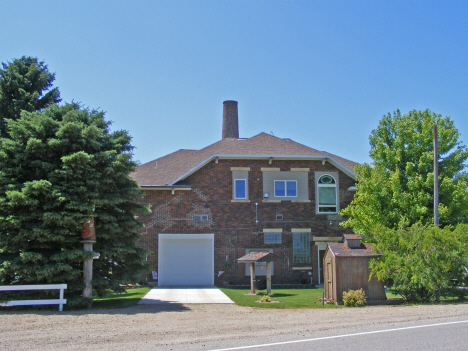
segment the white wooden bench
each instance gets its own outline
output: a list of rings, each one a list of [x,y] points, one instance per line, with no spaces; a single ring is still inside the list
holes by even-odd
[[[0,286],[0,291],[15,291],[38,290],[60,290],[59,299],[50,299],[28,300],[18,300],[6,301],[4,302],[0,301],[0,306],[14,306],[37,305],[51,305],[58,304],[60,313],[63,309],[63,305],[68,301],[64,297],[64,290],[67,289],[67,284],[45,284],[43,285],[16,285]]]

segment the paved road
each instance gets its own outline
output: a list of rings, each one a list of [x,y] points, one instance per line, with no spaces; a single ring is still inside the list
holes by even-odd
[[[296,351],[315,350],[325,351],[350,350],[370,351],[407,350],[468,350],[468,320],[463,318],[440,319],[416,323],[405,323],[382,325],[374,327],[338,329],[312,333],[308,335],[299,335],[295,334],[283,335],[274,338],[262,339],[246,339],[221,343],[205,344],[195,344],[172,348],[169,350],[180,351],[193,351],[197,350],[214,351],[275,351],[292,350]],[[149,349],[150,350],[162,350],[161,348]]]

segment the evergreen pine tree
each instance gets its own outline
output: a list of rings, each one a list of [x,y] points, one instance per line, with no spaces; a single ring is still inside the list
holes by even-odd
[[[146,213],[146,207],[137,203],[141,195],[136,182],[128,176],[137,166],[132,159],[130,137],[126,131],[111,132],[102,112],[84,109],[74,102],[63,106],[54,105],[40,112],[23,112],[18,120],[7,120],[9,138],[0,138],[0,281],[4,284],[50,284],[67,283],[66,297],[69,308],[87,303],[81,296],[84,285],[82,276],[83,258],[91,253],[84,253],[81,238],[81,226],[94,214],[97,240],[93,250],[100,253],[100,259],[94,260],[93,279],[93,288],[100,293],[105,289],[122,290],[119,284],[136,281],[142,271],[147,268],[144,257],[147,253],[136,245],[139,235],[136,231],[143,226],[134,215],[139,212]]]
[[[55,78],[55,74],[49,72],[46,64],[42,61],[39,62],[37,58],[24,56],[19,59],[15,59],[10,63],[2,63],[2,68],[0,68],[0,137],[7,137],[6,123],[5,119],[19,119],[22,110],[31,112],[41,110],[51,105],[61,101],[58,88],[54,88],[50,89]]]

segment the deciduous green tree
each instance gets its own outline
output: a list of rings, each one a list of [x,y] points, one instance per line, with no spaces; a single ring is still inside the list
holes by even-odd
[[[463,283],[468,283],[466,267],[468,263],[468,225],[462,224],[455,227],[448,226],[442,229],[433,225],[426,225],[416,224],[409,227],[400,226],[400,228],[394,229],[386,228],[380,225],[373,228],[374,247],[376,251],[382,254],[381,258],[371,261],[370,267],[379,280],[390,281],[394,284],[394,289],[407,301],[420,301],[425,302],[437,299],[441,296],[445,295],[462,297],[466,295],[466,290],[460,288]]]
[[[441,225],[455,224],[465,222],[468,218],[468,200],[467,177],[464,171],[465,163],[468,158],[468,151],[459,139],[460,135],[449,116],[445,118],[428,110],[422,111],[414,110],[403,116],[398,111],[392,115],[388,114],[381,120],[377,128],[373,130],[370,137],[372,165],[364,164],[356,167],[357,181],[357,191],[353,201],[341,214],[349,216],[343,225],[354,229],[357,233],[372,236],[371,228],[377,224],[396,229],[403,220],[408,226],[418,222],[429,223],[433,222],[434,192],[433,141],[433,128],[434,122],[438,127],[439,161],[439,208]]]
[[[6,124],[6,119],[11,119],[15,120],[19,118],[22,110],[30,112],[37,111],[61,101],[58,88],[54,88],[50,89],[55,78],[55,74],[49,72],[47,66],[44,62],[32,57],[24,56],[9,63],[2,63],[2,68],[0,68],[0,137],[7,137]]]
[[[146,252],[135,245],[140,235],[136,232],[142,226],[135,214],[147,210],[137,202],[141,195],[137,183],[128,176],[137,166],[132,160],[130,137],[126,131],[111,132],[102,112],[80,108],[76,103],[61,106],[55,105],[40,112],[23,112],[18,120],[8,120],[9,138],[0,139],[0,279],[3,284],[24,284],[67,283],[68,307],[83,304],[81,296],[83,287],[82,264],[85,255],[80,239],[81,226],[92,214],[96,215],[95,224],[97,240],[93,250],[100,253],[100,259],[94,260],[93,287],[98,292],[108,288],[119,291],[121,283],[135,281],[146,266],[144,258]]]

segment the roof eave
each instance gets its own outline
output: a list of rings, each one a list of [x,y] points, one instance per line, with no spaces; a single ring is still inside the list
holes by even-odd
[[[324,160],[329,162],[354,180],[356,180],[354,172],[336,160],[332,157],[327,155],[238,155],[214,154],[209,157],[203,161],[198,164],[187,172],[168,184],[169,186],[173,185],[182,180],[183,180],[214,159],[218,158],[219,159],[269,159],[271,158],[279,160],[284,160],[293,159],[298,160],[302,159],[309,160]]]
[[[189,185],[140,185],[140,189],[145,190],[191,190],[191,186]]]

